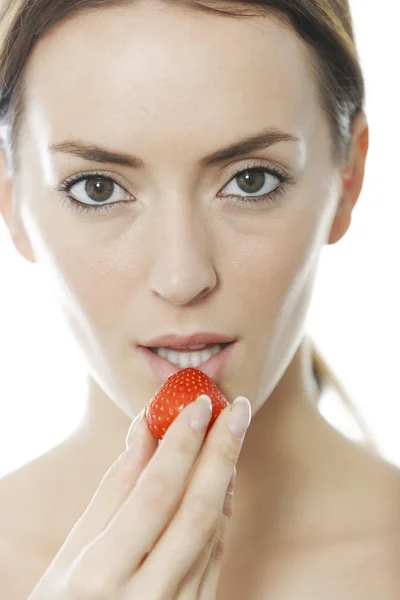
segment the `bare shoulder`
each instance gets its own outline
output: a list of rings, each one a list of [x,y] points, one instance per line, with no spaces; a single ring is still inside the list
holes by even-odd
[[[32,544],[29,539],[23,540],[16,536],[1,532],[0,535],[0,597],[9,600],[26,600],[32,591],[47,567],[45,565],[46,561]]]
[[[87,506],[92,496],[91,478],[87,476],[86,464],[79,453],[79,460],[72,444],[62,443],[15,471],[0,479],[0,599],[15,600],[26,600],[29,595],[58,552],[72,528]]]
[[[32,479],[33,475],[31,465],[27,465],[0,479],[0,598],[6,598],[10,600],[25,600],[29,595],[46,568],[46,556],[37,539],[34,519],[35,501],[31,507],[29,501],[32,497]]]
[[[11,538],[30,547],[29,540],[33,540],[36,547],[46,540],[56,524],[60,521],[60,509],[64,508],[61,501],[64,497],[67,506],[69,499],[62,486],[63,478],[66,471],[64,463],[61,458],[63,447],[59,445],[0,479],[0,536]]]
[[[28,535],[33,525],[32,519],[38,506],[37,500],[40,496],[39,490],[43,480],[44,472],[40,458],[39,458],[0,478],[0,532],[3,536],[22,537],[22,532]]]
[[[400,471],[399,467],[391,463],[377,451],[361,448],[355,456],[354,468],[350,472],[354,473],[352,484],[354,502],[357,507],[357,515],[365,518],[365,522],[373,530],[384,532],[385,538],[396,540],[396,545],[400,539]]]

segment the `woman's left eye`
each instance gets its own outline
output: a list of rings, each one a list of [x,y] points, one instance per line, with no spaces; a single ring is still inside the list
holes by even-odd
[[[269,168],[257,166],[245,169],[236,174],[230,182],[223,188],[227,191],[220,196],[235,197],[242,198],[244,203],[251,203],[272,202],[278,195],[283,193],[284,186],[289,182],[290,178],[286,175],[273,168]],[[232,187],[229,191],[230,185]]]

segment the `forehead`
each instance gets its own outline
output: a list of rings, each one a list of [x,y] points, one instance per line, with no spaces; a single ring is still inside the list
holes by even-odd
[[[317,99],[310,61],[303,43],[293,30],[270,17],[232,18],[201,14],[196,11],[180,10],[176,7],[161,8],[151,2],[134,5],[95,9],[58,25],[41,39],[30,56],[27,80],[27,114],[33,116],[36,132],[39,118],[51,141],[74,137],[97,141],[112,137],[113,141],[132,145],[132,138],[146,136],[154,143],[169,133],[175,144],[186,149],[196,140],[222,138],[231,140],[233,131],[251,132],[259,130],[261,125],[279,126],[302,138],[315,119]]]

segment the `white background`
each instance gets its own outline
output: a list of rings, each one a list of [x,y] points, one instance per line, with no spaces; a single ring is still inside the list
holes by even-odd
[[[400,138],[400,90],[396,57],[400,57],[400,38],[398,30],[399,9],[395,0],[354,0],[352,4],[356,36],[367,86],[367,111],[370,127],[370,150],[364,187],[356,208],[350,230],[338,244],[324,248],[314,295],[308,318],[308,331],[353,398],[367,420],[386,459],[400,466],[399,412],[400,388],[398,373],[400,326],[399,308],[400,304],[399,266],[400,250],[400,201],[398,191],[398,142]],[[71,431],[81,418],[86,396],[84,367],[81,357],[54,301],[40,266],[26,262],[14,249],[3,221],[0,220],[0,476],[16,469],[61,442]],[[346,427],[341,414],[332,403],[329,416],[339,426]]]

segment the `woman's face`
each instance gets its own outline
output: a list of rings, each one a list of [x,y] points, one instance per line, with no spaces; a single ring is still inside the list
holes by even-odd
[[[160,3],[146,1],[132,6],[94,10],[57,27],[40,41],[29,59],[27,112],[21,144],[22,167],[18,187],[21,219],[35,259],[46,267],[59,294],[63,311],[86,356],[94,378],[126,414],[133,417],[161,385],[135,346],[165,333],[218,332],[239,340],[218,384],[231,401],[240,393],[252,398],[253,412],[269,396],[301,341],[321,247],[327,243],[340,192],[341,178],[332,160],[329,126],[320,105],[306,49],[295,33],[267,17],[233,19],[162,7]],[[247,137],[265,132],[269,127],[295,138],[208,162],[204,158]],[[49,148],[67,141],[93,146],[136,157],[130,165],[99,161]],[[87,207],[105,205],[110,210],[83,212],[65,201],[63,193],[54,189],[73,175],[84,180],[71,186],[69,194]],[[109,178],[96,183],[94,173]]]

